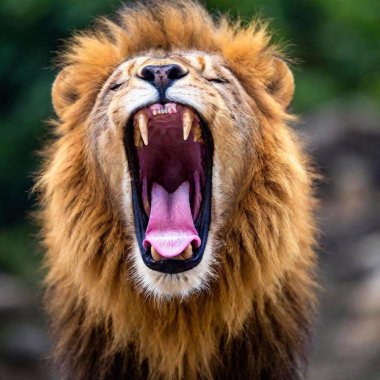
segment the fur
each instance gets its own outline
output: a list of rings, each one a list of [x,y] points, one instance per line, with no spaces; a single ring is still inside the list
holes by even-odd
[[[123,8],[115,21],[101,19],[92,30],[77,34],[60,55],[62,69],[53,86],[53,101],[58,118],[54,125],[56,139],[44,150],[44,164],[37,186],[41,196],[40,218],[46,255],[46,305],[55,339],[56,362],[64,379],[223,379],[300,379],[304,377],[311,322],[315,307],[314,256],[313,250],[315,230],[313,216],[312,172],[295,135],[287,125],[293,118],[286,110],[293,95],[293,78],[279,48],[272,44],[265,25],[256,20],[245,26],[224,17],[214,21],[199,4],[188,1],[159,1],[154,3],[140,2]],[[213,222],[206,264],[193,291],[165,298],[147,290],[149,283],[134,257],[136,248],[130,202],[119,184],[128,187],[127,167],[121,138],[114,141],[112,149],[103,149],[110,140],[104,126],[108,108],[103,104],[102,91],[119,65],[141,54],[163,54],[194,51],[206,57],[216,55],[225,63],[238,84],[224,96],[224,102],[240,111],[236,116],[247,128],[233,129],[233,122],[214,119],[215,163]],[[230,101],[234,91],[242,102],[237,106]],[[121,175],[112,170],[120,160]],[[181,277],[169,281],[186,281]],[[94,129],[98,122],[103,128]]]

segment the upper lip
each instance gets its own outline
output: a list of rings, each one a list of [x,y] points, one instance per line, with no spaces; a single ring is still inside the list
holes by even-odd
[[[197,132],[201,133],[207,147],[205,155],[204,167],[206,180],[204,184],[202,209],[198,212],[198,217],[195,221],[195,226],[202,241],[202,243],[192,257],[184,255],[186,260],[181,261],[170,259],[163,261],[156,261],[152,259],[151,252],[149,248],[144,247],[143,242],[149,219],[142,200],[141,191],[139,167],[139,162],[135,145],[142,144],[146,145],[149,144],[149,133],[147,129],[147,120],[143,120],[146,116],[146,111],[148,108],[153,115],[154,109],[153,105],[157,105],[157,109],[166,110],[170,115],[170,107],[175,106],[175,103],[159,104],[151,102],[148,107],[144,106],[137,108],[130,118],[127,124],[125,136],[125,147],[132,179],[132,196],[137,240],[142,254],[142,257],[146,265],[152,269],[168,273],[176,273],[185,271],[197,265],[200,261],[206,244],[211,213],[211,188],[212,166],[213,144],[211,133],[201,116],[193,109],[183,104],[176,103],[179,106],[185,107],[181,110],[184,119],[189,119],[184,121],[183,138],[186,140],[189,136],[190,128],[194,139]],[[199,132],[193,126],[199,124]],[[198,121],[191,124],[192,117]],[[136,129],[140,130],[140,134],[136,133]],[[135,129],[133,124],[136,124]]]

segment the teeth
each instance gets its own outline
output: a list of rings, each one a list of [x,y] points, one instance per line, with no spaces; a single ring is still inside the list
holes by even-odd
[[[203,143],[202,134],[202,132],[199,124],[198,124],[193,128],[194,142],[199,142]]]
[[[154,261],[160,261],[162,258],[159,254],[152,245],[151,247],[151,254]]]
[[[174,103],[168,103],[165,105],[165,109],[167,113],[172,114],[170,113],[175,113],[177,112],[176,108],[176,104]]]
[[[142,195],[143,205],[145,213],[149,216],[150,214],[151,207],[150,205],[148,189],[148,181],[147,177],[144,177],[142,180]],[[137,127],[135,130],[139,131],[138,130]],[[140,139],[142,145],[142,141],[140,137]]]
[[[149,214],[150,216],[150,205],[149,201],[144,201],[143,204],[144,210],[148,216]]]
[[[195,113],[189,108],[184,108],[182,116],[183,128],[183,139],[186,141],[188,138],[191,131],[193,131],[193,137],[195,142],[203,143],[202,132],[199,124],[199,120],[195,117]],[[134,133],[134,142],[136,147],[139,148],[143,147],[144,145],[148,145],[148,114],[143,110],[141,110],[135,114],[134,123],[135,128]],[[155,105],[151,107],[151,111],[154,116],[157,115],[177,113],[176,104],[174,103],[169,103],[164,106],[159,105]]]
[[[136,123],[140,131],[142,139],[145,145],[148,145],[148,125],[147,127],[148,118],[146,114],[143,110],[140,110],[135,116],[135,125]]]
[[[150,108],[151,111],[154,116],[164,114],[170,114],[177,113],[176,104],[174,103],[166,103],[165,105],[157,104],[152,105]]]
[[[141,138],[141,134],[139,129],[138,128],[134,128],[134,143],[137,148],[139,148],[143,147],[143,142]]]
[[[186,260],[192,258],[193,254],[193,251],[192,246],[190,243],[185,250],[180,254],[177,256],[173,257],[174,259],[179,260]],[[163,259],[162,257],[156,250],[152,245],[151,247],[151,255],[154,261],[160,261]]]
[[[190,243],[185,250],[181,253],[181,257],[186,260],[186,259],[190,259],[193,255],[192,245]]]
[[[194,118],[194,112],[188,108],[185,108],[183,112],[183,136],[184,140],[188,140],[187,139],[191,130],[192,125]]]

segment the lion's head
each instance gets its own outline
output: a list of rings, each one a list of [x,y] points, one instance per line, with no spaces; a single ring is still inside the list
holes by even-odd
[[[121,11],[117,23],[103,18],[92,31],[75,36],[62,56],[62,69],[53,85],[53,104],[58,117],[56,141],[47,151],[45,168],[40,181],[44,205],[42,214],[49,269],[48,284],[63,299],[51,301],[55,315],[69,313],[68,308],[80,309],[90,327],[104,323],[112,331],[109,345],[114,350],[133,341],[139,352],[164,373],[181,374],[185,364],[192,367],[192,375],[210,367],[209,359],[217,350],[214,338],[237,333],[256,305],[258,314],[264,313],[269,301],[281,305],[282,290],[296,293],[296,285],[302,290],[300,297],[306,301],[312,282],[308,275],[313,263],[310,178],[296,139],[285,123],[293,118],[286,112],[294,91],[293,77],[279,49],[272,45],[265,26],[257,22],[244,27],[239,23],[232,24],[224,18],[215,21],[197,4],[186,1],[131,6]],[[168,335],[168,342],[157,343],[163,351],[179,349],[179,358],[169,359],[148,343],[151,324],[160,309],[167,311],[171,316],[162,315],[163,321],[156,321]],[[189,349],[197,350],[189,340],[191,333],[203,340],[205,352],[202,358],[191,356]],[[186,311],[197,316],[197,322],[184,315],[188,325],[182,326],[173,320],[173,310],[178,309],[178,319]],[[168,330],[177,323],[176,332]]]

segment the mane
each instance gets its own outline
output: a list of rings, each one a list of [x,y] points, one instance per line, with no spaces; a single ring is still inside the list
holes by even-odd
[[[273,74],[273,56],[282,57],[283,55],[279,46],[270,43],[270,38],[266,23],[256,20],[244,26],[240,20],[230,21],[225,15],[213,20],[203,7],[196,2],[184,0],[139,1],[123,7],[118,13],[114,20],[107,18],[99,18],[91,30],[78,33],[67,43],[64,51],[56,59],[59,66],[68,68],[71,82],[77,83],[75,96],[85,95],[88,101],[81,105],[83,115],[87,115],[93,104],[99,90],[112,71],[122,62],[139,54],[153,50],[165,52],[176,50],[197,50],[209,53],[218,53],[223,57],[228,66],[241,82],[250,95],[257,95],[268,83]],[[84,110],[82,105],[87,105]]]
[[[52,318],[53,328],[57,335],[57,356],[61,366],[74,371],[76,378],[91,378],[92,371],[97,374],[143,371],[154,379],[164,375],[168,378],[213,378],[217,368],[226,376],[229,368],[244,362],[253,377],[277,372],[277,379],[292,379],[302,371],[309,332],[309,322],[314,306],[314,255],[312,249],[314,241],[314,226],[312,216],[314,205],[307,160],[299,150],[297,139],[284,123],[291,118],[264,89],[273,73],[273,57],[281,56],[280,50],[271,44],[266,26],[257,20],[243,27],[241,22],[231,22],[225,17],[213,20],[201,6],[193,1],[170,1],[140,2],[122,8],[115,20],[101,18],[92,30],[77,34],[58,58],[67,76],[65,91],[72,102],[56,121],[57,138],[44,153],[45,163],[38,185],[43,206],[40,215],[47,254],[46,264],[48,269],[46,306]],[[176,300],[157,302],[141,293],[133,282],[128,256],[131,249],[131,238],[125,235],[125,227],[113,200],[109,197],[106,185],[100,180],[96,164],[86,145],[86,122],[102,85],[117,66],[128,58],[151,50],[169,52],[175,50],[195,50],[220,54],[257,105],[262,131],[258,132],[257,151],[248,171],[229,224],[218,233],[225,243],[217,252],[220,264],[215,269],[218,280],[213,282],[207,292],[193,295],[183,303]],[[218,358],[221,352],[228,353],[229,362],[221,362]],[[268,363],[267,357],[276,357],[276,361]],[[127,347],[132,354],[125,354]],[[139,370],[132,364],[139,363]]]

